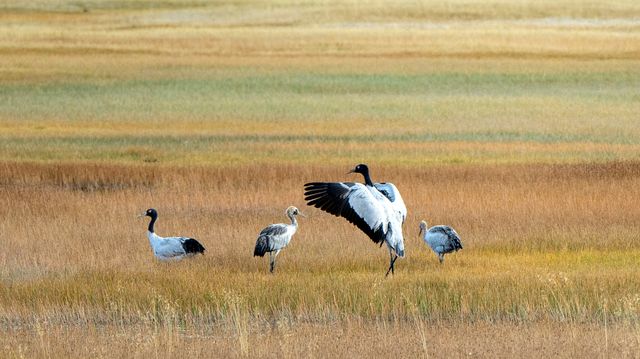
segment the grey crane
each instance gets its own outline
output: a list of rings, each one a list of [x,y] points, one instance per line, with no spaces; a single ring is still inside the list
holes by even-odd
[[[427,227],[427,221],[422,220],[419,225],[420,230],[419,234],[425,242],[437,255],[440,263],[443,263],[445,254],[457,251],[463,248],[459,234],[452,228],[445,225],[437,225],[430,228]]]
[[[286,209],[285,213],[290,219],[292,224],[286,224],[282,223],[278,224],[272,224],[263,229],[258,235],[254,251],[254,256],[262,257],[267,253],[269,253],[270,261],[270,273],[274,271],[276,262],[276,258],[280,251],[287,246],[296,232],[298,227],[298,223],[296,217],[298,215],[305,217],[296,207],[291,206]]]

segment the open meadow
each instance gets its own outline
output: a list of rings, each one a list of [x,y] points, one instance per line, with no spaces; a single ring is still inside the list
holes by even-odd
[[[0,8],[0,357],[18,358],[223,357],[640,357],[640,4],[635,1],[585,2],[575,0],[543,1],[309,1],[32,1],[7,0]],[[397,261],[395,275],[384,278],[389,255],[348,222],[305,205],[302,185],[312,181],[361,181],[361,176],[345,173],[359,163],[368,163],[374,181],[395,183],[410,211],[404,227],[406,257]],[[145,234],[148,220],[136,216],[151,206],[158,210],[157,234],[194,236],[207,248],[206,255],[179,262],[161,263],[154,258]],[[276,273],[268,274],[268,259],[252,257],[256,235],[266,224],[285,222],[284,209],[295,204],[307,215],[289,246],[279,255]],[[418,222],[453,225],[462,238],[464,249],[447,257],[443,266],[418,236]]]

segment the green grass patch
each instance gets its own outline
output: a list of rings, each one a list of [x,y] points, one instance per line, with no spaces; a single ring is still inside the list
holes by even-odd
[[[191,77],[146,79],[70,81],[35,84],[0,84],[0,132],[6,133],[0,139],[5,157],[44,161],[61,160],[167,161],[172,162],[215,163],[226,161],[270,159],[298,162],[308,155],[323,160],[333,155],[340,161],[358,157],[384,157],[383,147],[393,143],[403,146],[411,144],[443,143],[442,151],[386,148],[387,153],[412,163],[422,162],[421,156],[440,162],[586,160],[635,159],[634,148],[619,147],[639,145],[640,134],[636,119],[640,106],[635,89],[640,85],[640,75],[631,72],[515,73],[462,73],[384,74],[262,71],[251,72],[244,69],[223,74],[214,72],[197,78]],[[511,149],[457,148],[450,143],[513,144]],[[569,144],[560,150],[518,149],[522,143],[549,145]],[[611,148],[584,148],[584,144],[618,146]],[[314,146],[326,144],[325,152]],[[143,131],[145,135],[131,135]]]
[[[629,110],[637,109],[633,102],[639,98],[635,91],[640,85],[639,73],[607,73],[505,74],[482,73],[478,74],[446,73],[413,75],[391,74],[355,74],[287,73],[254,75],[232,74],[202,78],[143,79],[106,82],[69,82],[32,85],[0,85],[0,116],[11,119],[28,119],[79,121],[125,120],[130,121],[169,118],[178,122],[196,119],[212,120],[229,118],[251,121],[295,120],[307,123],[325,119],[367,118],[373,121],[403,119],[421,122],[438,122],[437,116],[465,121],[463,112],[452,101],[463,107],[475,103],[482,106],[507,107],[514,101],[522,101],[521,116],[526,116],[541,101],[549,100],[560,111],[567,107],[595,108],[627,104]],[[475,111],[482,110],[473,105],[463,109],[471,119],[476,118]],[[617,109],[612,115],[621,113]]]

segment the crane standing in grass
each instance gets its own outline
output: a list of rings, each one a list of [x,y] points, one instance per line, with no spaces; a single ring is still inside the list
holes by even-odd
[[[460,237],[454,229],[448,226],[442,225],[437,225],[427,229],[427,222],[423,220],[419,225],[420,230],[419,234],[428,246],[430,246],[437,255],[440,263],[442,264],[444,260],[444,255],[451,252],[457,251],[463,248]]]
[[[402,226],[407,215],[407,211],[403,200],[397,188],[391,183],[373,183],[370,176],[368,167],[364,164],[360,164],[348,173],[361,173],[364,177],[365,183],[339,182],[314,182],[305,184],[305,199],[308,205],[313,206],[334,215],[343,217],[356,226],[366,234],[377,244],[386,243],[390,253],[390,264],[385,276],[394,272],[394,264],[398,257],[404,257],[404,244],[402,230]]]
[[[158,217],[158,213],[155,209],[151,208],[140,215],[140,217],[147,216],[152,218],[148,226],[147,236],[149,240],[155,256],[161,260],[179,260],[187,256],[191,256],[197,254],[197,253],[204,254],[205,249],[196,239],[187,237],[161,237],[156,234],[154,230],[154,225]]]
[[[286,224],[282,223],[269,225],[260,232],[256,241],[256,245],[254,251],[254,256],[258,256],[263,257],[268,251],[270,259],[270,272],[273,273],[275,266],[276,258],[280,251],[287,246],[296,232],[298,227],[298,223],[296,217],[298,215],[304,216],[295,206],[289,206],[285,213],[291,219],[291,224]]]

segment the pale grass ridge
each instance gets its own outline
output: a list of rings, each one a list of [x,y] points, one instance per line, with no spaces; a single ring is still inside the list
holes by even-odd
[[[419,325],[359,321],[355,320],[341,324],[335,323],[320,326],[311,324],[290,325],[285,321],[277,321],[270,330],[263,330],[248,337],[248,351],[246,356],[241,350],[237,338],[230,332],[213,328],[190,332],[175,328],[159,328],[151,331],[146,327],[117,327],[97,328],[57,327],[32,331],[17,331],[15,336],[1,336],[0,342],[5,348],[3,355],[11,358],[30,357],[112,357],[116,358],[127,357],[141,358],[152,357],[180,358],[185,356],[199,358],[211,357],[212,353],[220,356],[236,358],[245,357],[341,357],[416,356],[429,357],[504,356],[517,355],[524,358],[536,358],[541,355],[560,358],[589,357],[595,354],[614,357],[636,357],[638,349],[638,333],[623,327],[610,327],[607,343],[599,326],[576,323],[539,323],[527,326],[504,323],[446,323],[425,325],[425,336],[429,338],[424,345],[415,337],[419,331]],[[69,343],[82,343],[85,345],[69,345]],[[388,345],[391,340],[395,345]]]

